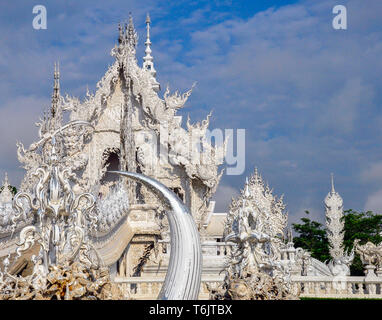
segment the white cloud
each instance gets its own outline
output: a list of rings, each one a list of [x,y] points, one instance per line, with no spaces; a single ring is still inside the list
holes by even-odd
[[[364,208],[365,211],[372,211],[375,213],[382,213],[382,189],[381,189],[377,191],[368,196]]]

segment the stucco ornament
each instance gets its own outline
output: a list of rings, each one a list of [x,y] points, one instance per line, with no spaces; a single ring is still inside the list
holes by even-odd
[[[340,195],[335,190],[334,185],[333,174],[331,177],[332,186],[331,190],[326,197],[324,203],[325,203],[326,219],[327,232],[329,243],[329,249],[332,260],[328,262],[328,267],[333,276],[346,276],[350,275],[350,265],[352,264],[354,257],[354,246],[350,253],[346,254],[344,250],[343,240],[344,238],[343,201]]]
[[[125,184],[120,181],[119,183],[110,186],[110,189],[107,185],[107,191],[105,191],[105,195],[97,198],[95,209],[97,217],[97,227],[96,232],[91,232],[92,236],[94,234],[102,235],[106,234],[123,219],[127,215],[129,208],[129,204],[128,197],[126,197],[127,191]]]
[[[42,260],[47,272],[49,265],[54,265],[73,262],[86,244],[86,230],[93,230],[96,226],[97,218],[93,211],[95,200],[94,196],[89,193],[83,193],[76,196],[73,192],[69,181],[74,175],[70,168],[65,168],[61,166],[56,151],[55,140],[54,135],[51,142],[50,158],[47,164],[43,167],[38,168],[35,173],[39,180],[35,187],[33,194],[22,192],[17,193],[14,199],[14,206],[16,213],[12,218],[13,224],[13,228],[16,228],[16,223],[19,218],[24,215],[33,215],[37,224],[28,226],[21,230],[19,246],[17,250],[17,255],[20,256],[25,251],[29,249],[37,241],[41,246]],[[24,207],[20,199],[27,199],[29,206]],[[96,261],[96,266],[100,266],[100,261]]]
[[[37,260],[46,271],[46,263],[65,260],[81,242],[82,237],[88,241],[78,248],[76,259],[83,265],[90,265],[85,253],[88,245],[94,246],[105,264],[112,269],[129,249],[139,247],[134,245],[130,247],[128,234],[130,223],[145,230],[144,217],[153,217],[153,222],[145,236],[156,245],[151,252],[158,252],[159,247],[169,236],[170,224],[166,217],[163,203],[143,183],[116,177],[112,179],[109,170],[123,170],[142,173],[159,181],[175,193],[189,208],[199,230],[203,233],[211,205],[210,199],[216,190],[223,173],[220,167],[223,163],[226,144],[213,145],[208,138],[209,115],[203,122],[192,123],[189,118],[185,124],[178,112],[187,103],[194,86],[184,92],[174,91],[167,87],[162,97],[151,54],[150,19],[146,19],[147,33],[144,63],[140,66],[136,57],[136,49],[138,38],[131,16],[127,24],[119,27],[118,41],[111,51],[114,60],[96,86],[95,93],[87,91],[84,99],[61,94],[59,65],[55,65],[53,93],[51,105],[36,124],[38,128],[38,139],[29,146],[17,143],[18,158],[25,172],[14,207],[8,195],[4,194],[4,201],[0,202],[0,213],[3,217],[3,223],[0,228],[0,247],[4,256],[15,251],[15,239],[19,239],[18,253],[22,255],[37,244],[46,245]],[[86,228],[85,236],[76,228],[67,234],[64,246],[60,241],[64,239],[59,224],[52,222],[52,227],[42,234],[37,223],[50,204],[51,217],[61,217],[63,207],[84,193],[94,195],[94,205],[88,214],[92,228]],[[60,194],[52,194],[51,203],[46,192],[52,176],[52,165],[57,172],[56,186],[69,191],[62,203]],[[135,217],[130,220],[128,208],[133,208]],[[86,201],[84,196],[76,210],[80,210]],[[141,261],[138,249],[132,258]],[[162,154],[154,146],[166,150]],[[52,148],[56,157],[53,165]],[[41,201],[44,209],[38,210]]]
[[[168,86],[161,99],[152,56],[150,34],[150,18],[146,19],[147,29],[146,48],[143,66],[139,67],[136,56],[136,47],[138,38],[131,16],[127,25],[119,26],[118,44],[110,51],[115,60],[97,84],[95,93],[86,92],[86,98],[82,101],[78,98],[60,94],[60,71],[55,68],[55,79],[51,110],[47,111],[39,123],[40,141],[34,143],[27,149],[19,142],[18,147],[19,160],[27,171],[20,189],[30,191],[36,181],[32,174],[43,162],[40,150],[52,134],[63,126],[63,114],[67,113],[70,122],[83,120],[91,126],[72,126],[55,138],[65,165],[75,168],[77,181],[73,188],[76,193],[86,192],[101,193],[106,197],[105,184],[110,189],[113,183],[103,181],[109,169],[108,156],[113,153],[118,155],[119,169],[142,173],[169,184],[169,187],[184,190],[189,189],[186,201],[191,204],[191,211],[197,222],[199,228],[202,228],[211,196],[215,193],[223,173],[218,167],[223,164],[226,144],[213,146],[206,137],[210,116],[200,123],[192,124],[189,118],[184,129],[182,125],[182,117],[176,114],[186,103],[192,92],[194,85],[184,93],[176,91],[172,93]],[[139,195],[130,190],[129,200],[133,203],[138,199],[157,202],[142,188]]]
[[[359,244],[360,240],[358,238],[354,243],[355,252],[358,253],[362,262],[365,267],[366,276],[372,277],[376,276],[374,272],[375,270],[378,275],[382,275],[382,243],[376,244],[369,241],[362,245]]]
[[[225,270],[226,274],[220,298],[233,299],[291,299],[295,298],[291,291],[289,272],[280,261],[281,257],[280,245],[281,241],[280,237],[283,233],[287,220],[287,216],[284,211],[285,207],[281,199],[277,200],[272,194],[270,189],[264,185],[263,181],[256,169],[254,174],[246,184],[237,200],[233,199],[226,223],[226,241],[236,243],[228,257]]]
[[[8,272],[10,262],[9,256],[3,263],[5,272],[1,274],[0,289],[0,299],[96,299],[119,298],[124,297],[116,286],[111,283],[108,271],[94,248],[88,239],[86,231],[96,229],[97,217],[94,211],[95,197],[89,193],[75,195],[69,182],[73,175],[71,168],[63,167],[56,152],[56,144],[55,139],[53,135],[49,150],[49,157],[46,164],[36,170],[35,175],[39,178],[32,194],[21,192],[17,193],[14,198],[13,203],[15,214],[12,218],[12,226],[14,231],[17,220],[26,215],[34,217],[34,224],[25,227],[20,231],[18,247],[12,264],[16,265],[23,254],[32,249],[34,245],[38,244],[40,249],[37,256],[33,255],[31,259],[34,265],[32,274],[27,276],[13,275]],[[26,200],[28,205],[24,206],[22,199]]]
[[[280,248],[281,254],[281,262],[284,267],[289,270],[291,275],[302,275],[306,276],[308,274],[309,270],[312,266],[312,258],[310,252],[301,248],[295,248],[293,239],[292,231],[290,227],[287,232],[286,242],[282,244]]]
[[[41,247],[38,256],[31,256],[34,266],[32,275],[25,277],[16,277],[7,272],[10,262],[8,256],[3,262],[5,274],[1,273],[0,290],[0,298],[7,299],[114,299],[127,298],[116,286],[110,282],[108,268],[104,267],[102,260],[88,238],[88,230],[96,230],[98,217],[94,211],[95,197],[88,192],[75,196],[68,181],[72,175],[70,168],[61,168],[55,149],[55,140],[53,136],[51,145],[49,162],[43,167],[36,170],[39,180],[35,187],[33,195],[23,192],[17,193],[14,199],[14,205],[17,214],[12,218],[14,225],[23,214],[34,215],[36,223],[22,229],[16,253],[16,260],[37,242]],[[201,248],[198,230],[188,209],[173,192],[159,182],[137,173],[117,172],[121,175],[129,177],[145,184],[158,195],[168,208],[167,213],[170,227],[171,253],[169,268],[159,299],[196,299],[199,293],[201,277]],[[19,199],[26,199],[29,204],[27,213]]]
[[[269,252],[277,259],[281,259],[281,254],[280,249],[285,228],[286,228],[288,216],[285,210],[285,205],[283,202],[283,196],[276,198],[272,193],[273,191],[264,182],[256,167],[255,172],[246,183],[244,190],[241,191],[241,195],[236,199],[232,199],[225,229],[225,234],[228,235],[235,226],[235,222],[244,203],[245,202],[251,212],[248,219],[248,223],[254,228],[268,235],[272,240],[269,244]],[[254,223],[255,217],[258,222]]]

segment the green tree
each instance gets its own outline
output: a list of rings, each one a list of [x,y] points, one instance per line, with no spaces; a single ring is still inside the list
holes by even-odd
[[[345,249],[350,251],[353,248],[354,240],[358,239],[360,240],[360,244],[364,244],[369,241],[375,244],[379,244],[382,240],[382,215],[375,214],[371,211],[363,212],[357,212],[351,209],[344,211],[344,223],[345,221],[344,230],[344,245]],[[357,253],[354,260],[350,268],[351,270],[351,275],[358,276],[364,275],[364,269],[361,261]]]
[[[371,211],[363,212],[358,212],[351,209],[344,211],[344,249],[349,252],[353,248],[354,240],[359,239],[361,244],[364,244],[369,241],[375,244],[378,244],[382,242],[382,215],[376,214]],[[311,256],[323,262],[331,259],[329,251],[329,245],[326,232],[326,228],[320,223],[305,217],[301,219],[302,223],[298,224],[291,224],[294,230],[298,235],[294,238],[295,248],[300,247],[311,252]],[[350,268],[352,276],[360,276],[364,275],[362,263],[358,254],[357,253]],[[308,215],[309,211],[304,212]]]
[[[13,186],[9,186],[9,189],[12,193],[14,196],[17,192],[17,188]],[[4,186],[3,186],[1,187],[0,188],[0,192],[3,190]]]
[[[301,218],[302,224],[292,224],[292,227],[295,232],[298,233],[298,236],[294,237],[294,243],[296,248],[300,247],[309,251],[312,257],[324,262],[325,261],[330,259],[328,239],[327,240],[326,228],[320,223],[310,219],[306,217]],[[306,214],[309,215],[309,211],[305,211]]]

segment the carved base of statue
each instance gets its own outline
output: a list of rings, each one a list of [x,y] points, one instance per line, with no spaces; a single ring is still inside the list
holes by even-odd
[[[374,272],[376,268],[376,266],[372,265],[366,265],[365,268],[365,277],[368,278],[377,278],[377,276],[375,272]]]
[[[294,294],[292,291],[284,281],[278,277],[273,277],[265,273],[258,273],[260,274],[253,275],[243,279],[226,279],[224,284],[219,288],[214,288],[212,291],[210,287],[210,299],[213,300],[298,300],[298,293]]]

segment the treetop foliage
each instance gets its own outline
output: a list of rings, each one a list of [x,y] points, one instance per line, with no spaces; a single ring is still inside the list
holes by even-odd
[[[344,211],[344,247],[346,251],[350,251],[353,248],[354,240],[359,239],[361,244],[364,244],[369,241],[375,244],[378,244],[382,242],[382,216],[371,211],[363,212],[358,212],[351,209]],[[294,239],[295,248],[300,247],[311,252],[311,256],[323,262],[327,261],[331,259],[329,252],[329,244],[326,232],[327,230],[323,224],[305,217],[303,217],[300,224],[292,224],[293,230],[298,234]],[[364,275],[363,271],[363,267],[358,254],[356,254],[354,261],[350,268],[351,270],[351,275]],[[309,216],[309,211],[304,212]]]

